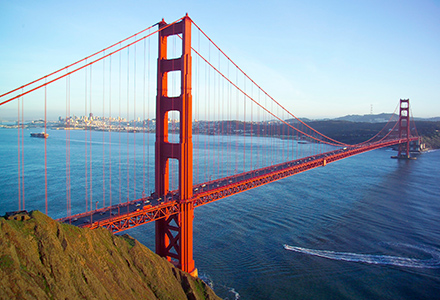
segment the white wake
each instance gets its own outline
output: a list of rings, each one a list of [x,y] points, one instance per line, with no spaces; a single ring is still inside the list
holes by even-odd
[[[301,247],[291,246],[284,244],[284,248],[288,250],[329,259],[336,260],[353,262],[382,265],[388,265],[404,267],[419,268],[440,268],[440,251],[432,248],[413,246],[414,245],[400,244],[404,247],[422,251],[430,255],[432,258],[426,259],[409,258],[397,256],[379,255],[365,254],[344,252],[340,252],[325,250],[310,249]]]

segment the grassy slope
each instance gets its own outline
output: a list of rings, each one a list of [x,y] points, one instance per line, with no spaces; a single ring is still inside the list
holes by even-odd
[[[0,217],[0,299],[169,299],[219,299],[203,282],[175,268],[169,263],[129,236],[116,236],[104,229],[90,230],[56,222],[38,211],[30,212],[31,219],[25,221],[7,220]]]

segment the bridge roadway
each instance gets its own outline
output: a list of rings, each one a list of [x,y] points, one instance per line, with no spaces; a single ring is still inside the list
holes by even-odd
[[[393,139],[375,143],[364,144],[360,146],[345,147],[340,149],[287,162],[207,182],[202,184],[194,185],[193,190],[193,198],[186,200],[193,202],[195,207],[210,203],[235,194],[302,172],[348,157],[376,149],[390,146],[406,142],[406,139]],[[173,191],[163,198],[159,198],[153,194],[136,200],[59,219],[57,221],[68,223],[82,227],[88,227],[92,229],[99,227],[103,227],[108,229],[113,232],[118,232],[154,221],[179,212],[180,208],[179,195],[177,191]],[[419,138],[415,137],[409,140],[414,141]]]

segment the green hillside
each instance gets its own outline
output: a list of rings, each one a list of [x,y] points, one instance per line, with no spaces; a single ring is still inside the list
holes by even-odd
[[[129,236],[116,236],[104,229],[91,230],[79,228],[71,225],[59,223],[36,210],[28,214],[16,215],[17,219],[0,217],[0,299],[124,299],[219,299],[204,282],[181,271]]]

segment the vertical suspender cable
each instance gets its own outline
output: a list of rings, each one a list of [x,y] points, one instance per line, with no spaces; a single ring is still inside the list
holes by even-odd
[[[127,121],[126,125],[127,143],[127,185],[127,203],[129,200],[129,151],[129,121],[130,123],[129,116],[129,89],[130,69],[129,67],[130,63],[130,57],[129,48],[127,48],[127,85],[126,83],[127,89],[127,100],[126,98],[127,104]],[[128,210],[128,205],[127,208]]]
[[[222,118],[221,103],[221,87],[220,83],[221,81],[221,77],[218,73],[217,92],[218,109],[217,113],[218,115],[217,120],[218,120],[216,128],[217,136],[217,145],[218,143],[217,150],[218,155],[217,168],[217,178],[220,178],[221,160],[221,152],[222,154],[221,147],[221,138],[222,136],[221,125],[223,122]],[[218,69],[220,70],[221,67],[220,62],[220,54],[219,52],[218,58],[218,62],[219,66]]]
[[[291,129],[293,128],[288,128],[288,134],[290,141],[291,153],[290,160],[294,160],[294,133],[295,131]],[[292,126],[294,126],[294,119],[292,119]]]
[[[108,120],[108,124],[109,124],[108,128],[109,136],[109,205],[112,206],[112,154],[111,150],[112,146],[112,142],[111,138],[112,132],[112,119],[113,121],[111,109],[112,92],[111,88],[112,84],[112,80],[111,76],[112,72],[112,56],[110,56],[109,59],[109,111],[108,116],[109,114]]]
[[[260,115],[261,110],[257,108],[258,109],[257,112],[256,120],[257,124],[257,138],[258,144],[256,144],[260,146],[257,146],[257,168],[261,168],[263,165],[263,164],[260,160],[261,155],[262,151],[261,147],[262,143],[261,139],[260,138],[261,120],[261,113]],[[257,91],[258,93],[258,102],[261,103],[260,92],[259,88]]]
[[[235,148],[236,152],[235,159],[236,157],[235,166],[235,170],[234,174],[237,175],[238,173],[238,155],[239,157],[238,148],[238,142],[239,122],[239,92],[236,88],[236,106],[237,104],[236,113],[236,120],[235,133],[236,131],[235,138]],[[238,70],[236,70],[236,86],[238,86]]]
[[[224,80],[219,77],[219,85],[221,81],[221,85],[222,86],[221,93],[221,102],[222,106],[221,121],[221,146],[221,163],[222,161],[221,168],[222,168],[221,173],[222,176],[218,176],[220,177],[225,176],[225,167],[223,162],[225,161],[224,158],[224,144],[225,146],[224,140],[225,130],[224,132],[225,105],[225,84]]]
[[[45,214],[48,215],[48,201],[47,203],[48,198],[47,179],[47,140],[45,137],[44,142],[45,140],[44,149],[44,154],[45,168],[44,166],[45,172]],[[45,86],[45,90],[44,105],[44,132],[46,135],[47,131],[47,86]],[[47,78],[46,81],[47,83]]]
[[[246,164],[245,166],[246,160],[246,94],[245,95],[244,93],[243,98],[243,172],[246,172]],[[246,78],[244,76],[244,84],[243,91],[246,93]]]
[[[21,156],[20,137],[20,97],[17,101],[18,106],[17,107],[17,136],[18,148],[17,146],[18,152],[18,209],[20,212],[21,208]]]
[[[253,108],[253,104],[252,102],[250,103],[251,107],[251,129],[250,133],[251,137],[251,170],[253,170],[255,169],[253,164],[252,163],[252,157],[254,154],[252,150],[252,135],[254,134],[253,125],[254,121]],[[252,90],[253,85],[251,83],[251,92],[253,98],[253,88]]]
[[[276,142],[275,133],[276,133],[275,128],[276,123],[273,121],[271,123],[271,134],[270,132],[272,148],[271,153],[271,161],[270,165],[274,165],[276,157],[276,145],[275,140]],[[273,106],[273,101],[271,101],[271,111],[274,111]]]
[[[121,163],[121,134],[122,130],[121,125],[121,118],[122,114],[121,109],[121,105],[122,99],[121,101],[122,93],[122,55],[120,50],[119,53],[119,93],[118,97],[119,103],[118,120],[118,124],[119,150],[119,165],[118,163],[119,169],[119,204],[121,204],[122,200],[122,182]]]
[[[205,64],[205,97],[204,106],[205,110],[205,114],[204,116],[206,120],[206,128],[204,128],[205,133],[204,142],[204,162],[205,170],[203,176],[204,179],[206,179],[208,175],[208,161],[207,144],[209,128],[207,107],[208,105],[206,99],[208,99],[208,90],[209,86],[208,79],[208,66],[209,65]]]
[[[220,151],[219,146],[219,133],[218,135],[220,116],[220,111],[216,109],[219,102],[219,87],[217,83],[217,74],[215,71],[213,74],[213,100],[212,105],[213,103],[212,109],[213,115],[212,119],[213,121],[213,156],[215,157],[214,161],[215,163],[214,168],[212,174],[212,179],[218,178],[219,166],[220,154],[219,156]]]
[[[216,74],[214,71],[212,79],[213,88],[213,92],[212,99],[213,97],[212,106],[212,111],[213,115],[211,119],[213,122],[213,129],[212,133],[213,133],[212,137],[213,137],[212,141],[213,145],[212,150],[213,163],[214,163],[213,169],[211,174],[212,178],[210,179],[217,177],[218,163],[218,158],[219,160],[218,154],[217,139],[218,135],[216,134],[217,126],[217,121],[216,123],[218,111],[216,114],[217,89],[216,80]]]
[[[21,149],[22,161],[21,165],[22,171],[21,169],[22,177],[21,181],[22,185],[22,209],[25,210],[25,190],[24,185],[25,187],[24,178],[24,97],[22,97],[22,101],[21,112],[22,116],[21,117],[22,122],[21,125],[21,144],[22,142]]]
[[[299,132],[300,131],[296,130],[296,139],[297,137],[296,141],[297,139],[296,148],[297,146],[296,153],[296,158],[299,159],[300,157],[299,152],[300,148],[299,144],[300,146],[299,141]],[[299,128],[299,122],[295,120],[296,122],[296,127],[294,128]]]
[[[146,122],[145,118],[146,118],[145,114],[146,86],[146,56],[146,39],[144,39],[143,48],[143,78],[143,95],[142,99],[143,107],[142,115],[143,123],[142,121],[143,142],[143,153],[142,170],[143,176],[142,193],[142,197],[146,196],[145,195],[145,184],[146,180],[145,173],[145,158],[146,160],[145,153],[145,122]]]
[[[205,149],[206,153],[206,157],[209,157],[210,141],[211,141],[210,136],[210,105],[211,85],[211,78],[210,74],[211,74],[210,70],[211,70],[209,66],[207,68],[207,90],[208,94],[206,100],[207,98],[206,108],[207,106],[207,117],[206,115],[207,121],[207,125],[208,131],[206,136],[207,144],[207,149]],[[210,165],[208,165],[208,167],[207,171],[205,175],[208,179],[210,182],[210,175],[212,171],[210,169]],[[208,61],[211,62],[210,57],[211,59],[211,52],[210,43],[208,43]],[[209,164],[209,162],[213,163],[211,159],[207,158]]]
[[[286,128],[284,123],[282,123],[280,124],[281,128],[280,130],[281,132],[281,139],[284,151],[283,157],[283,161],[281,162],[285,162],[288,161],[289,153],[288,141],[286,138],[285,132]],[[282,115],[283,115],[281,119],[286,120],[286,117],[283,112]]]
[[[69,204],[70,198],[69,200],[70,182],[70,143],[69,145],[70,137],[70,126],[69,95],[69,88],[70,90],[69,82],[70,76],[67,76],[66,79],[66,113],[65,126],[66,140],[66,170],[65,168],[66,175],[66,201],[67,215],[70,216],[69,212],[70,202]]]
[[[87,130],[87,126],[90,120],[89,119],[87,115],[87,87],[88,83],[87,72],[87,68],[85,68],[85,93],[84,91],[85,99],[85,111],[84,116],[85,126],[84,130],[85,134],[85,197],[86,211],[88,211],[88,163],[87,134],[88,134]]]
[[[70,105],[71,107],[70,98],[71,97],[70,90],[70,75],[66,78],[68,78],[68,108],[69,122],[68,141],[68,189],[68,201],[69,217],[71,214],[71,157],[70,152],[71,150],[70,145],[70,139],[71,133],[70,135],[71,118]]]
[[[148,70],[147,87],[147,91],[148,95],[147,102],[148,109],[150,109],[150,64],[150,49],[151,39],[148,39]],[[149,165],[150,155],[150,140],[149,135],[148,133],[147,140],[147,165],[149,169],[150,163]],[[150,176],[147,176],[147,185],[150,190]],[[149,128],[150,124],[148,123],[147,125],[148,131],[149,134]]]
[[[103,130],[102,133],[102,159],[103,163],[102,170],[102,191],[103,207],[105,207],[105,196],[106,192],[105,185],[105,130]],[[102,124],[105,124],[105,74],[105,59],[103,59],[103,75],[102,73],[103,79],[103,89],[102,108]],[[105,51],[104,50],[103,55],[105,55]]]
[[[89,90],[90,94],[89,99],[89,113],[90,117],[89,136],[89,152],[90,150],[89,159],[90,170],[89,172],[90,178],[89,176],[90,182],[89,186],[90,190],[89,196],[90,202],[90,210],[93,210],[93,192],[92,177],[93,179],[92,172],[92,126],[94,117],[92,111],[92,69],[93,65],[90,65],[90,76],[89,81],[90,79]]]
[[[253,157],[253,147],[252,143],[253,127],[253,106],[251,101],[250,106],[250,170],[252,170],[254,169],[252,157]],[[251,83],[251,94],[253,98],[253,86]]]
[[[134,89],[133,94],[133,117],[134,115],[133,122],[134,126],[133,127],[133,172],[134,173],[133,180],[133,199],[136,199],[136,128],[137,124],[136,113],[136,59],[137,55],[136,46],[138,44],[134,44],[134,49],[133,76],[133,85]],[[135,39],[136,41],[137,37],[135,34]]]
[[[284,157],[284,144],[282,140],[281,139],[281,129],[282,123],[278,122],[277,123],[277,132],[278,138],[277,140],[279,147],[278,146],[279,153],[277,153],[277,157],[278,159],[276,163],[278,164],[279,163],[281,159],[279,158]],[[277,113],[278,117],[280,115],[279,111],[279,107],[277,105]]]
[[[231,86],[229,83],[227,86],[227,96],[226,98],[228,102],[227,105],[228,108],[227,113],[228,117],[227,126],[228,141],[227,148],[227,153],[232,153],[232,136],[231,131],[232,111],[232,107],[231,103],[232,99],[232,93]],[[227,75],[229,79],[230,73],[230,63],[227,63]],[[231,175],[232,171],[228,170],[228,175]]]

